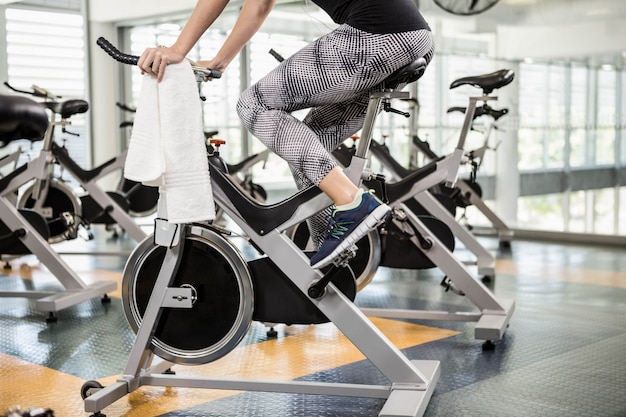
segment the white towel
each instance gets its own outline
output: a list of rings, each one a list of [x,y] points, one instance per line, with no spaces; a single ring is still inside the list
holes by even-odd
[[[160,187],[160,193],[166,195],[167,220],[172,223],[182,223],[211,220],[215,218],[215,208],[213,199],[204,137],[201,105],[196,80],[189,60],[178,64],[168,65],[164,78],[158,83],[156,77],[146,74],[143,80],[124,169],[124,176],[128,179],[148,185]]]

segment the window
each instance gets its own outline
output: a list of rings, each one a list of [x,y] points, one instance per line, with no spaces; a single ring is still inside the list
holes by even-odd
[[[519,85],[519,91],[524,93],[520,94],[519,103],[520,127],[518,145],[519,160],[518,165],[520,170],[529,170],[542,168],[544,164],[544,152],[546,129],[547,105],[546,101],[547,81],[547,67],[543,65],[536,65],[521,63],[518,79]]]
[[[506,164],[496,162],[500,152],[487,152],[479,173],[485,199],[499,198],[494,193],[499,176],[504,173],[505,181],[519,181],[518,218],[513,227],[583,233],[624,234],[626,230],[626,198],[621,184],[626,158],[626,71],[622,68],[595,68],[584,62],[505,62],[484,57],[469,50],[470,54],[437,53],[415,88],[417,103],[398,103],[393,106],[413,114],[413,119],[382,113],[374,132],[376,140],[385,138],[393,156],[403,164],[424,165],[425,159],[417,157],[411,145],[411,135],[415,133],[428,143],[435,153],[442,156],[452,151],[457,142],[463,119],[462,112],[446,113],[450,107],[467,107],[469,96],[479,94],[475,87],[467,86],[449,90],[450,83],[460,77],[484,74],[503,68],[515,68],[518,96],[509,101],[511,114],[502,119],[503,130],[492,132],[492,147],[500,141],[512,141],[517,150],[519,171],[496,172],[508,168]],[[247,137],[234,110],[241,89],[256,81],[277,65],[277,60],[267,52],[272,48],[287,58],[313,37],[306,29],[289,20],[289,10],[275,15],[284,22],[279,31],[271,33],[257,33],[247,47],[247,60],[234,60],[224,77],[203,86],[207,100],[204,104],[205,129],[218,131],[228,143],[222,153],[228,161],[239,162],[244,155],[265,150],[260,141]],[[147,46],[171,43],[180,30],[180,22],[131,28],[133,52],[138,54]],[[292,182],[289,170],[277,156],[269,169],[263,170],[256,166],[252,174],[264,186],[271,184],[277,188]],[[208,31],[191,54],[192,58],[212,56],[227,34],[227,29]],[[483,145],[488,121],[477,119],[467,143],[467,150]],[[475,219],[471,209],[467,213],[470,224],[480,224],[483,219]],[[249,74],[241,73],[240,63],[248,64]],[[139,86],[136,71],[133,86],[136,96]],[[489,104],[498,110],[505,105],[497,101]],[[497,207],[497,201],[487,201]],[[461,177],[467,173],[462,167]]]
[[[595,159],[593,162],[598,165],[605,165],[615,163],[616,113],[616,83],[617,79],[615,70],[611,68],[601,69],[597,72],[598,76],[598,80],[597,95],[598,99],[596,140],[594,149]]]
[[[589,70],[583,66],[572,66],[570,76],[570,107],[569,126],[570,130],[569,137],[569,165],[572,167],[579,167],[586,164],[586,146],[588,134],[588,112]]]
[[[619,81],[620,91],[617,96],[617,97],[622,99],[619,103],[619,107],[621,111],[619,114],[619,119],[617,124],[618,132],[617,138],[619,139],[618,146],[618,156],[621,166],[626,166],[626,69],[622,69],[619,73]]]
[[[17,89],[30,91],[32,85],[37,85],[64,99],[77,98],[86,99],[86,64],[84,39],[85,35],[83,18],[80,14],[50,12],[13,8],[7,8],[5,13],[7,37],[7,58],[8,82]],[[87,124],[88,117],[84,114],[72,117],[72,124],[66,128],[79,136],[65,135],[58,131],[56,133],[56,140],[61,144],[65,138],[70,154],[82,167],[88,167],[90,151],[90,139]],[[37,142],[30,153],[36,155],[41,145]]]

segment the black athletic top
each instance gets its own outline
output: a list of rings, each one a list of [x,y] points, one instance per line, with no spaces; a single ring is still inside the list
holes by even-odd
[[[413,0],[311,0],[326,12],[338,24],[347,24],[355,28],[366,32],[379,34],[394,33],[424,29],[431,30],[422,16]]]

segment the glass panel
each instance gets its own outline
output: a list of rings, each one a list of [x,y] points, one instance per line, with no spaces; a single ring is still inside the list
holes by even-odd
[[[422,77],[417,82],[418,96],[417,94],[419,109],[417,126],[419,127],[418,133],[422,136],[421,128],[428,127],[432,127],[437,125],[437,120],[436,116],[437,112],[437,102],[438,80],[437,78],[438,68],[443,57],[437,57],[429,63],[426,71]]]
[[[518,225],[525,229],[539,230],[560,231],[564,230],[563,201],[564,194],[551,194],[547,195],[522,197],[518,200]]]
[[[570,126],[579,128],[587,126],[588,111],[587,106],[588,82],[588,74],[589,72],[587,68],[578,66],[572,66],[571,71],[570,98],[571,105],[570,110]]]
[[[615,147],[616,129],[614,128],[605,127],[597,130],[596,143],[596,165],[604,165],[613,164],[615,160]]]
[[[618,234],[622,235],[626,235],[626,187],[621,187],[619,190],[619,206],[617,209],[619,210],[618,223]]]
[[[619,123],[618,128],[618,136],[620,140],[618,149],[620,149],[619,161],[622,166],[626,166],[626,70],[622,70],[619,72],[620,80],[621,91],[617,96],[620,101],[620,106],[621,110]],[[623,211],[626,211],[626,201],[620,200],[625,207]]]
[[[586,223],[585,219],[586,211],[585,197],[586,191],[578,191],[569,193],[569,222],[567,231],[571,232],[580,233],[586,232]]]
[[[518,134],[518,153],[519,157],[518,164],[520,171],[538,169],[543,166],[543,159],[544,155],[543,142],[541,134],[545,130],[534,128],[520,128]]]
[[[26,91],[32,91],[32,86],[36,85],[64,99],[78,98],[86,99],[86,68],[85,64],[84,25],[82,16],[77,14],[49,12],[21,9],[7,8],[5,13],[6,19],[6,51],[8,75],[8,82],[15,88]],[[59,129],[54,133],[58,143],[64,142],[70,154],[79,165],[89,169],[90,140],[86,113],[71,117],[72,124],[66,129],[76,135],[65,134]],[[24,153],[21,163],[39,154],[42,142],[37,142]],[[70,175],[63,176],[71,182]],[[27,97],[38,100],[31,96]]]
[[[520,73],[518,78],[520,95],[519,100],[519,106],[520,126],[529,127],[536,127],[545,126],[546,122],[547,108],[546,98],[547,84],[547,67],[544,65],[522,63],[520,66]]]
[[[615,189],[611,188],[590,191],[593,196],[593,217],[594,219],[593,230],[589,230],[590,233],[610,235],[615,233],[617,228],[616,228],[614,223],[615,215]]]
[[[529,170],[542,168],[544,164],[544,143],[546,139],[544,128],[546,124],[547,110],[546,93],[547,89],[547,66],[543,65],[521,63],[519,74],[519,91],[524,93],[519,96],[519,112],[520,128],[518,134],[518,151],[519,157],[518,164],[519,170]]]
[[[546,133],[545,166],[548,168],[556,168],[564,166],[565,148],[565,130],[562,128],[553,128],[547,130]]]
[[[553,65],[549,67],[548,84],[548,101],[547,106],[548,125],[552,128],[562,128],[566,122],[566,96],[567,92],[566,85],[566,67]]]
[[[584,128],[575,128],[570,131],[569,143],[570,141],[570,167],[578,167],[584,165],[586,161],[586,141],[588,130]]]
[[[601,165],[614,163],[615,159],[615,134],[616,112],[616,71],[609,69],[598,71],[598,91],[597,100],[598,104],[597,117],[597,122],[598,130],[596,138],[595,148],[596,154],[595,163]]]
[[[572,167],[578,167],[586,164],[586,146],[588,134],[588,109],[587,102],[589,81],[588,81],[589,69],[579,66],[572,66],[571,70],[570,97],[570,118],[569,122],[570,128],[569,144],[570,146],[569,165]]]

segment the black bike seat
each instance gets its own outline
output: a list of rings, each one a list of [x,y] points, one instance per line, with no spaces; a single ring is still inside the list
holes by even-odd
[[[84,113],[89,109],[89,105],[85,100],[79,99],[71,99],[66,101],[58,102],[47,102],[43,104],[54,113],[60,115],[64,120],[72,116],[72,115]]]
[[[386,78],[384,82],[385,86],[389,87],[393,87],[397,86],[401,84],[408,84],[413,82],[419,79],[424,73],[427,66],[426,61],[422,56],[411,63],[395,71],[390,76]]]
[[[4,146],[13,140],[25,139],[33,141],[37,141],[43,139],[46,130],[49,122],[45,109],[38,103],[26,97],[6,95],[0,95],[0,146]]]
[[[507,85],[513,81],[515,74],[513,70],[507,69],[502,69],[492,73],[475,76],[471,76],[460,78],[452,82],[449,89],[452,89],[462,85],[470,85],[482,89],[484,94],[488,94],[497,89]]]

